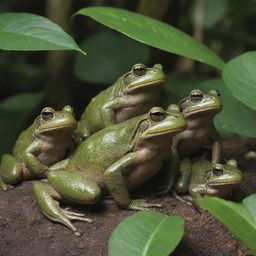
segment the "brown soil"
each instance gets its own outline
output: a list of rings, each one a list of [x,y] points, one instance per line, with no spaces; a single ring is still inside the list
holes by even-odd
[[[56,224],[48,220],[40,213],[32,193],[30,182],[26,182],[9,191],[0,191],[0,256],[52,256],[50,255],[59,256],[71,255],[78,256],[106,256],[108,240],[112,231],[119,222],[134,212],[118,209],[113,200],[109,199],[102,200],[99,204],[94,206],[77,208],[80,212],[86,212],[86,215],[94,220],[93,224],[77,222],[74,223],[85,234],[81,237],[76,237],[66,228],[60,224]],[[229,233],[227,229],[207,213],[199,213],[192,207],[169,196],[163,196],[154,199],[152,194],[151,198],[155,202],[161,202],[165,207],[159,211],[172,215],[180,215],[184,217],[186,221],[186,226],[185,235],[181,242],[172,255],[179,256],[223,256],[250,255],[244,247]],[[225,141],[224,150],[226,159],[233,157],[239,160],[240,168],[244,171],[245,177],[244,184],[233,193],[232,199],[239,200],[245,196],[256,191],[256,176],[254,168],[256,161],[255,159],[246,159],[243,155],[247,152],[256,149],[256,141],[248,139],[238,139]],[[141,193],[137,196],[143,196]]]

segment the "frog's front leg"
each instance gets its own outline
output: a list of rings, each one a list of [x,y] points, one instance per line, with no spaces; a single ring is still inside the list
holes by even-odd
[[[82,172],[78,171],[56,170],[52,172],[49,172],[48,177],[50,183],[40,182],[33,182],[33,190],[37,201],[40,207],[43,214],[48,218],[56,222],[58,222],[64,225],[73,231],[77,235],[81,235],[81,232],[78,231],[71,222],[71,220],[78,220],[88,222],[92,222],[89,218],[83,218],[84,214],[77,213],[62,209],[59,205],[58,201],[67,201],[82,204],[91,204],[96,203],[99,199],[101,195],[101,191],[96,182],[87,178]]]
[[[182,161],[180,165],[180,175],[178,179],[175,187],[176,191],[180,193],[184,193],[188,191],[189,181],[190,181],[190,177],[192,170],[192,164],[190,159],[187,158],[183,160]]]
[[[13,187],[10,185],[13,185],[17,183],[22,180],[23,174],[22,166],[21,163],[16,160],[12,155],[6,154],[4,155],[3,155],[1,159],[0,172],[0,188],[4,190],[8,190],[6,189]]]
[[[141,199],[135,200],[137,199],[131,199],[130,194],[128,190],[124,176],[127,171],[131,170],[138,162],[138,158],[136,153],[129,153],[123,157],[109,167],[104,173],[105,183],[110,193],[116,202],[118,206],[125,209],[138,210],[148,210],[149,207],[162,207],[158,204],[151,204],[146,202],[146,200]]]
[[[68,158],[66,159],[65,159],[54,164],[48,168],[49,172],[52,171],[54,171],[62,169],[62,170],[66,169],[66,168],[68,164],[70,159]]]
[[[120,97],[108,102],[102,106],[101,113],[102,125],[105,127],[116,123],[116,117],[115,112],[114,110],[119,108],[120,107],[121,107],[124,102],[122,98]]]
[[[214,130],[211,137],[212,137],[213,143],[212,147],[212,151],[211,162],[214,163],[220,163],[222,159],[222,141],[219,134],[218,134],[217,130]]]
[[[38,142],[36,141],[35,141],[29,145],[25,152],[24,158],[24,162],[25,162],[27,167],[32,174],[39,177],[45,177],[48,171],[48,167],[40,162],[38,158],[34,155],[36,152],[40,151],[40,147]],[[24,175],[25,176],[26,176],[25,172]]]

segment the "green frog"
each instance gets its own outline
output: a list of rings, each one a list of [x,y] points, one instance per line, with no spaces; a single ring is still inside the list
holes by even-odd
[[[129,191],[133,190],[139,187],[158,172],[163,162],[170,151],[170,146],[169,142],[172,137],[186,128],[186,122],[177,105],[171,105],[167,111],[159,107],[154,107],[146,114],[138,116],[121,123],[109,126],[93,134],[79,146],[75,152],[70,158],[64,169],[56,169],[48,173],[48,182],[33,181],[33,190],[37,201],[44,215],[50,219],[63,224],[73,231],[77,235],[81,234],[71,223],[72,219],[91,221],[86,218],[82,218],[78,213],[70,212],[60,208],[56,200],[71,202],[82,204],[94,204],[104,195],[109,192],[117,204],[121,208],[135,210],[146,210],[151,207],[158,205],[148,203],[144,200],[131,199]]]
[[[181,162],[180,175],[179,179],[176,185],[176,191],[180,193],[184,193],[189,192],[191,197],[187,197],[189,201],[193,201],[196,205],[196,199],[199,197],[213,197],[211,196],[223,197],[230,193],[234,187],[242,180],[242,175],[241,171],[237,168],[237,164],[236,160],[232,159],[226,162],[226,164],[215,163],[202,159],[192,162],[187,158]]]
[[[221,161],[222,143],[220,137],[213,123],[214,116],[221,111],[222,107],[219,91],[211,90],[207,93],[204,94],[201,90],[195,89],[190,92],[189,96],[179,102],[179,106],[182,113],[187,121],[187,126],[186,130],[176,135],[172,140],[172,162],[176,163],[173,168],[167,171],[165,179],[169,183],[160,188],[162,194],[170,192],[172,188],[179,170],[179,161],[184,158],[193,156],[203,147],[210,143],[211,145],[211,153],[212,157],[211,160],[213,163],[217,163]]]
[[[151,69],[142,64],[135,64],[131,71],[122,76],[112,85],[105,90],[102,91],[92,99],[82,115],[78,123],[78,126],[75,132],[75,139],[78,145],[89,136],[95,132],[113,124],[122,122],[138,115],[147,113],[149,109],[155,105],[159,99],[160,91],[165,80],[165,76],[161,64],[155,64]]]
[[[8,154],[3,155],[1,159],[0,172],[0,189],[5,190],[22,180],[27,180],[33,178],[39,178],[46,177],[46,173],[48,172],[48,167],[61,160],[65,159],[69,153],[74,149],[75,144],[72,138],[72,134],[76,128],[77,123],[74,117],[72,106],[67,105],[60,111],[56,111],[50,107],[43,108],[40,115],[35,120],[31,126],[21,133],[14,146],[12,155]]]

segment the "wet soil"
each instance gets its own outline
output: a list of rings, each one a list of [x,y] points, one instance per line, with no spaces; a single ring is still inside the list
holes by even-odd
[[[86,206],[74,209],[85,213],[88,217],[93,219],[93,224],[87,223],[75,222],[75,224],[85,234],[81,237],[76,237],[69,230],[63,226],[52,222],[47,219],[41,214],[33,196],[30,182],[24,182],[24,183],[8,191],[0,191],[0,256],[69,256],[107,256],[107,250],[108,240],[111,233],[117,224],[125,218],[133,214],[134,212],[119,209],[112,199],[104,199],[98,204],[90,207]],[[164,207],[158,211],[171,215],[180,215],[184,217],[186,221],[186,227],[185,234],[181,242],[172,255],[177,256],[223,256],[250,255],[244,246],[236,240],[232,234],[221,224],[206,212],[200,213],[192,207],[169,196],[163,196],[155,198],[153,194],[150,197],[152,201],[161,203]],[[252,151],[256,151],[256,141],[249,139],[235,139],[224,142],[224,159],[237,158],[240,168],[244,173],[244,181],[242,185],[236,189],[230,199],[238,201],[247,195],[256,192],[256,159],[252,153],[244,157],[245,153]],[[143,190],[135,195],[143,198]]]

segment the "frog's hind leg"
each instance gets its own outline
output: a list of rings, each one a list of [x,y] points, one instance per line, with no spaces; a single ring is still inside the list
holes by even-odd
[[[7,189],[13,187],[10,185],[13,185],[17,183],[22,180],[23,175],[23,171],[22,164],[15,159],[12,155],[6,154],[4,155],[3,155],[1,159],[0,172],[0,189],[7,190]]]
[[[59,202],[54,199],[61,199],[61,197],[58,193],[50,184],[46,182],[35,181],[31,184],[33,185],[33,190],[34,194],[43,214],[48,218],[53,221],[58,222],[64,225],[73,231],[75,235],[80,236],[82,235],[82,233],[78,231],[75,227],[71,222],[71,220],[78,220],[86,222],[92,222],[91,220],[87,218],[83,218],[84,215],[68,211],[63,209],[59,206]]]

